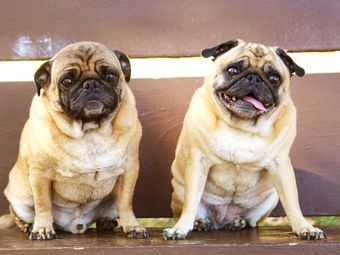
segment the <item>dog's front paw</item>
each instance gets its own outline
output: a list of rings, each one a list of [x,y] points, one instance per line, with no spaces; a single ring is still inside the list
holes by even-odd
[[[147,238],[149,237],[149,233],[148,232],[145,228],[138,226],[131,227],[133,226],[129,227],[126,227],[124,231],[125,232],[127,237],[130,238],[139,238],[137,239]]]
[[[55,232],[53,228],[54,227],[40,227],[35,229],[33,229],[29,236],[29,239],[32,240],[49,240],[56,239],[57,237]]]
[[[311,226],[304,226],[306,227],[302,227],[296,234],[300,239],[315,240],[319,240],[324,239],[326,238],[326,234],[321,230],[318,228]]]
[[[174,228],[168,228],[163,230],[163,239],[166,240],[182,240],[186,238],[191,232],[191,230],[189,229],[173,227]]]

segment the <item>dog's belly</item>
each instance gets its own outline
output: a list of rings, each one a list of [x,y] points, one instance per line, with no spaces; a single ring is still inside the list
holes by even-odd
[[[201,202],[208,212],[209,216],[215,224],[220,226],[229,223],[238,218],[244,218],[250,211],[258,206],[266,200],[273,190],[273,185],[266,170],[262,170],[254,171],[254,167],[250,170],[242,168],[242,166],[235,166],[232,164],[224,164],[222,165],[215,166],[210,169]]]
[[[97,178],[100,173],[96,172],[95,173],[79,175],[71,177],[59,176],[56,179],[53,183],[53,203],[59,206],[64,207],[73,207],[97,200],[102,199],[109,195],[112,191],[114,187],[117,180],[118,176],[111,176],[110,178],[99,180]]]
[[[76,234],[85,232],[88,226],[97,220],[101,217],[108,217],[114,219],[118,217],[118,214],[116,208],[116,202],[114,196],[109,196],[105,198],[106,199],[93,201],[74,208],[67,208],[59,206],[53,204],[52,211],[53,209],[53,214],[54,222],[58,228]]]

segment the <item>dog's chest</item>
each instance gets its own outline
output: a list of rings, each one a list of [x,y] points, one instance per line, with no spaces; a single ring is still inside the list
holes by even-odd
[[[58,159],[56,171],[62,176],[71,177],[80,174],[96,174],[96,179],[100,180],[109,178],[115,175],[120,175],[124,171],[123,166],[126,160],[126,144],[122,143],[116,144],[108,138],[107,139],[99,136],[87,138],[77,143],[71,143],[64,146],[65,157],[61,159]]]
[[[232,163],[236,165],[242,165],[247,168],[261,168],[263,163],[266,158],[268,145],[268,141],[264,138],[260,136],[249,133],[241,132],[237,131],[233,129],[225,128],[219,128],[215,130],[217,131],[209,135],[207,139],[209,144],[212,151],[221,161],[220,163],[227,162]]]

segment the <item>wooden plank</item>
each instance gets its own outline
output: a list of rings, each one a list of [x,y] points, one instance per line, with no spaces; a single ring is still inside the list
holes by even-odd
[[[190,56],[200,54],[201,50],[227,40],[237,38],[258,42],[270,45],[277,45],[292,50],[322,50],[339,49],[340,33],[340,2],[336,0],[321,1],[317,0],[293,0],[283,1],[277,0],[247,1],[217,0],[213,1],[199,0],[171,0],[151,0],[141,1],[127,0],[123,1],[87,0],[78,0],[74,1],[62,0],[57,1],[49,0],[2,0],[0,11],[1,32],[0,37],[0,59],[33,59],[47,58],[51,56],[59,49],[69,43],[77,41],[88,40],[99,41],[111,47],[122,50],[132,56]]]
[[[301,207],[305,215],[340,215],[340,177],[338,173],[340,162],[340,135],[339,131],[340,123],[340,103],[338,99],[340,95],[339,83],[340,79],[340,74],[320,75],[308,75],[303,78],[293,78],[292,85],[292,94],[298,110],[298,135],[291,152],[292,161],[296,171],[297,181],[300,192]],[[184,115],[194,90],[200,86],[204,79],[198,78],[181,78],[183,79],[131,80],[131,87],[136,97],[139,114],[143,127],[143,136],[140,150],[141,172],[137,184],[134,202],[135,210],[138,217],[150,217],[171,216],[170,205],[171,188],[170,181],[171,177],[170,168]],[[1,83],[0,88],[0,141],[2,145],[0,149],[0,190],[3,190],[7,179],[7,173],[16,160],[20,133],[26,119],[32,95],[36,92],[33,83]],[[0,195],[0,213],[6,211],[4,196]],[[282,210],[279,206],[272,215],[283,215]]]
[[[299,254],[303,255],[322,254],[339,254],[340,246],[340,227],[323,227],[329,238],[321,241],[305,241],[297,239],[291,231],[289,227],[265,227],[235,231],[193,232],[187,240],[175,241],[162,241],[161,229],[150,229],[151,237],[147,239],[126,239],[124,235],[120,230],[113,233],[111,231],[97,232],[93,229],[89,230],[83,235],[74,235],[62,232],[58,233],[60,239],[49,241],[32,241],[26,240],[24,236],[18,229],[0,230],[0,254],[21,254],[26,255],[51,254],[112,254],[119,255],[123,254],[150,255],[205,254],[226,254],[235,255],[260,254],[268,255],[277,254]]]

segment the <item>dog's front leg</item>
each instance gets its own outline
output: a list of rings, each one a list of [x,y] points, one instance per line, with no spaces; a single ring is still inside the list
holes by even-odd
[[[42,176],[38,173],[33,172],[31,171],[29,175],[29,179],[31,186],[33,195],[35,211],[34,223],[33,226],[32,231],[29,236],[29,240],[43,240],[54,239],[56,238],[56,234],[53,228],[52,204],[51,191],[51,181],[49,178]]]
[[[202,154],[200,153],[194,153],[193,151],[191,159],[188,163],[185,170],[184,183],[184,200],[182,212],[180,217],[174,227],[170,228],[164,229],[163,234],[163,239],[168,240],[185,239],[192,230],[197,212],[198,207],[202,196],[207,178],[209,168],[206,163]]]
[[[326,237],[325,233],[321,230],[312,226],[303,216],[299,204],[297,187],[293,168],[288,155],[284,155],[279,158],[276,158],[273,163],[269,168],[269,172],[270,172],[279,195],[279,197],[294,232],[298,236],[302,239],[323,239]]]
[[[132,165],[123,175],[119,176],[117,186],[118,184],[117,193],[117,203],[119,219],[120,224],[123,228],[124,233],[126,233],[127,237],[132,238],[145,238],[150,237],[146,229],[140,226],[134,214],[132,206],[133,196],[136,182],[138,177],[139,165],[138,160],[133,160],[134,163]]]

